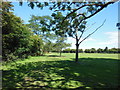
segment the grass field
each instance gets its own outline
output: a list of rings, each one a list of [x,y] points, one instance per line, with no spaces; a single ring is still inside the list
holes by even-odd
[[[116,54],[90,54],[82,53],[80,54],[79,63],[75,63],[74,60],[75,54],[73,53],[66,53],[62,54],[62,57],[59,57],[57,53],[51,53],[44,56],[35,57],[31,57],[28,59],[23,60],[19,60],[15,62],[7,63],[3,63],[2,69],[3,71],[3,89],[12,88],[23,88],[21,89],[30,88],[37,88],[46,90],[71,89],[80,89],[84,90],[85,89],[92,90],[96,88],[117,88],[119,85],[118,78],[119,80],[118,65],[120,62],[118,59],[118,55]]]

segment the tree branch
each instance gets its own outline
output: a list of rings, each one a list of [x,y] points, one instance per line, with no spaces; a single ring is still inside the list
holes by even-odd
[[[90,24],[92,25],[86,28],[88,29],[85,29],[85,32],[93,26],[96,22],[92,24]]]
[[[79,42],[81,38],[86,30],[84,29],[81,34],[79,38]],[[94,25],[96,23],[91,24]]]
[[[95,5],[101,6],[101,8],[99,9],[94,13],[88,16],[86,16],[83,14],[78,14],[77,17],[81,15],[85,18],[82,20],[85,20],[93,16],[99,12],[110,4],[114,3],[114,2],[109,2],[103,5],[101,4],[89,4],[83,5],[80,7],[74,10],[70,13],[67,15],[66,16],[63,20],[62,23],[63,23],[65,19],[66,19],[73,13],[82,8],[86,6],[90,6]],[[115,0],[116,3],[116,1],[117,1],[119,0]],[[113,1],[115,1],[113,0],[111,0]]]
[[[76,39],[73,35],[72,38]]]
[[[110,4],[115,3],[113,2],[109,2],[104,5],[94,13],[84,18],[84,20],[89,18],[93,16],[99,12]]]
[[[101,6],[101,4],[87,4],[83,5],[80,7],[76,9],[72,9],[70,10],[74,10],[66,16],[66,18],[73,13],[82,8],[86,6],[91,6],[96,5]],[[69,9],[65,9],[63,10],[67,10]],[[58,11],[58,10],[57,9],[57,11]]]
[[[62,9],[58,10],[56,10],[53,12],[59,11],[68,10],[70,9]],[[66,6],[69,7],[74,3],[70,3],[71,4]],[[75,9],[71,9],[69,10],[73,10]]]
[[[106,18],[103,23],[101,24],[103,25],[101,25],[94,31],[87,36],[82,40],[78,43],[80,44],[81,43],[89,37],[94,33],[101,27],[103,26],[106,20]]]
[[[85,15],[80,13],[80,15],[79,13],[76,17],[80,16],[81,15],[85,18],[87,17]]]
[[[84,32],[83,30],[78,40],[80,41],[81,38]]]

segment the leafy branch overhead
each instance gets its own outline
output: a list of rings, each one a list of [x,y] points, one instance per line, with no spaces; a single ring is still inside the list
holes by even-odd
[[[65,17],[63,21],[68,18],[73,14],[78,11],[81,10],[81,11],[84,10],[84,13],[80,13],[74,17],[74,18],[78,16],[80,16],[84,17],[83,20],[87,19],[93,16],[102,10],[109,5],[114,3],[120,0],[111,0],[108,2],[103,0],[92,2],[86,1],[85,3],[85,0],[84,1],[84,2],[81,0],[77,2],[76,0],[72,1],[67,0],[64,2],[63,2],[60,0],[59,0],[55,2],[51,0],[49,1],[51,2],[40,2],[36,0],[32,0],[35,2],[31,2],[31,0],[28,0],[28,6],[32,8],[33,10],[35,6],[41,9],[43,9],[43,8],[48,6],[50,10],[54,10],[52,11],[56,12],[60,11],[61,12],[67,11],[67,15]],[[22,2],[20,2],[20,5],[22,5]]]
[[[74,1],[69,2],[69,0],[68,0],[65,2],[61,2],[60,0],[55,2],[38,2],[40,1],[31,2],[28,0],[28,6],[32,8],[32,10],[35,6],[41,9],[43,9],[45,7],[49,7],[49,9],[53,11],[52,15],[54,19],[55,20],[50,23],[54,24],[52,28],[53,32],[54,30],[56,34],[58,34],[62,35],[66,33],[67,31],[67,35],[65,35],[65,36],[69,35],[67,36],[71,36],[75,38],[76,38],[76,30],[73,30],[72,27],[76,28],[77,27],[79,32],[80,31],[83,32],[86,27],[86,20],[91,17],[93,16],[102,10],[109,5],[114,3],[118,1],[119,0],[112,0],[108,2],[103,1],[102,3],[102,0],[101,1],[89,2],[81,2],[83,1],[79,2]],[[68,25],[70,24],[73,23],[73,25],[71,26]],[[22,3],[21,4],[22,6]]]

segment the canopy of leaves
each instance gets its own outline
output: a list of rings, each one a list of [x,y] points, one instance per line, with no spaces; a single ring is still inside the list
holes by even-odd
[[[59,37],[61,36],[57,37],[57,39],[55,43],[54,47],[56,51],[61,51],[67,47],[70,47],[72,45],[70,43],[66,43],[67,38],[65,37]]]
[[[39,35],[44,41],[48,40],[46,41],[50,40],[49,41],[52,39],[54,39],[54,34],[55,33],[51,32],[52,28],[51,30],[53,21],[52,18],[49,16],[36,16],[32,15],[30,21],[29,19],[29,24],[27,26],[32,29],[32,32],[33,30],[34,34]]]
[[[112,4],[120,0],[109,0],[111,1],[98,0],[93,2],[86,0],[88,1],[84,0],[85,1],[81,0],[81,2],[74,0],[71,1],[67,0],[64,2],[62,0],[58,0],[55,2],[54,3],[52,0],[48,0],[53,2],[42,2],[37,1],[35,2],[31,2],[28,0],[28,6],[32,8],[32,10],[35,6],[39,8],[43,9],[43,7],[47,7],[45,6],[49,7],[49,9],[57,12],[58,11],[63,12],[67,12],[67,16],[66,14],[65,19],[66,19],[72,16],[72,14],[78,11],[82,11],[80,12],[79,13],[79,14],[74,17],[81,16],[85,17],[83,18],[84,20],[89,18],[96,14],[100,11],[106,7],[110,4]]]
[[[35,53],[37,52],[33,52],[33,49],[34,48],[34,50],[36,50],[34,47],[38,48],[37,49],[38,50],[41,46],[42,44],[42,42],[39,37],[34,38],[35,36],[29,28],[24,24],[23,25],[23,21],[20,18],[16,16],[10,11],[12,7],[11,3],[9,2],[3,2],[2,8],[1,13],[2,11],[2,24],[3,22],[2,31],[2,45],[3,43],[2,47],[3,51],[2,56],[3,54],[3,60],[14,60],[18,58],[25,58],[32,54],[30,53]],[[38,41],[39,38],[39,43]],[[39,45],[40,43],[41,45]]]
[[[63,2],[60,0],[59,1],[53,2],[48,2],[50,3],[46,2],[45,3],[39,2],[27,2],[30,4],[28,4],[31,8],[35,8],[33,7],[36,6],[42,9],[44,7],[48,6],[50,10],[52,10],[55,12],[51,15],[54,17],[55,21],[53,21],[53,24],[56,24],[56,27],[52,27],[54,28],[52,30],[56,32],[56,34],[63,35],[61,34],[65,34],[65,36],[69,36],[73,37],[76,33],[76,30],[74,28],[78,27],[78,31],[83,32],[84,28],[85,28],[86,20],[87,19],[93,16],[102,10],[110,4],[113,4],[112,0],[108,2],[102,1],[103,0],[92,2],[87,1],[82,2],[72,1],[66,0],[68,1]],[[63,16],[61,15],[66,14]],[[119,0],[115,0],[117,1]]]

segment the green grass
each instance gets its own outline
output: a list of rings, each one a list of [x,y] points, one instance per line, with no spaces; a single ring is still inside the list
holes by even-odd
[[[66,53],[62,54],[62,57],[59,57],[57,53],[53,53],[43,56],[35,57],[31,57],[28,59],[23,60],[19,60],[15,62],[7,63],[3,63],[2,69],[3,71],[3,89],[12,88],[38,88],[48,90],[48,89],[52,90],[65,89],[86,89],[91,90],[97,88],[115,88],[119,86],[118,79],[119,75],[118,70],[118,65],[120,62],[118,59],[118,55],[116,54],[83,54],[85,53],[80,54],[79,63],[75,63],[74,60],[75,55],[74,53],[70,54],[71,53]]]

